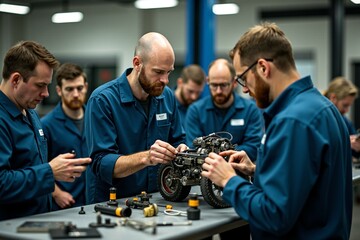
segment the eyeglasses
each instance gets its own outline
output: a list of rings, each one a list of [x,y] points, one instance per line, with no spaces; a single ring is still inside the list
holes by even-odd
[[[235,76],[235,80],[243,87],[246,87],[246,79],[243,78],[247,72],[253,68],[258,63],[259,59],[257,60],[246,69],[242,74]],[[268,61],[272,62],[273,60],[274,59],[265,58],[266,61]]]
[[[220,84],[214,83],[209,83],[209,85],[210,89],[214,90],[218,90],[217,89],[219,86],[221,90],[227,89],[231,84],[230,82],[225,82],[227,83],[218,83]]]

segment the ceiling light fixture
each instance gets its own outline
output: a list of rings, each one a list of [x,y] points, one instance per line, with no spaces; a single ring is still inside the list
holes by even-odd
[[[52,17],[52,22],[55,23],[71,23],[78,22],[82,21],[83,17],[83,14],[80,12],[63,12],[61,13],[55,13]]]
[[[52,22],[55,23],[72,23],[79,22],[83,20],[83,13],[79,12],[69,12],[68,9],[68,2],[69,1],[65,0],[63,2],[63,12],[57,13],[55,13],[52,17]]]
[[[163,8],[167,8],[174,7],[178,5],[178,1],[176,0],[136,0],[134,4],[135,7],[139,9],[146,9]]]
[[[24,15],[28,13],[29,13],[30,9],[28,6],[20,5],[8,4],[4,3],[0,3],[0,12],[3,12],[17,14]]]
[[[239,6],[237,4],[233,3],[224,3],[222,4],[214,4],[212,8],[213,13],[217,15],[224,15],[237,14],[239,11]]]
[[[353,2],[355,4],[360,4],[360,0],[351,0],[351,2]]]

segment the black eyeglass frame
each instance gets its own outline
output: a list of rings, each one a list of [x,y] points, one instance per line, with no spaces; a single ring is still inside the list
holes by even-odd
[[[256,66],[259,60],[258,58],[254,63],[249,66],[242,74],[238,75],[235,76],[235,80],[243,87],[246,87],[246,82],[243,78],[247,72],[251,70],[254,66]],[[271,62],[274,60],[270,58],[264,58],[264,60]]]

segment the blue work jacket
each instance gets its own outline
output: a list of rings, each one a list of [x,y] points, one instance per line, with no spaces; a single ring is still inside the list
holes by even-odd
[[[46,142],[38,115],[34,109],[26,110],[27,116],[23,115],[12,101],[0,90],[0,220],[22,217],[40,213],[49,212],[51,209],[51,193],[54,189],[54,178],[52,170],[47,160],[47,146]]]
[[[347,117],[343,115],[343,118],[346,124],[347,128],[349,132],[349,135],[353,135],[357,133],[353,124]],[[354,150],[352,150],[352,156],[356,158],[359,158],[360,156],[360,152],[358,152]]]
[[[238,94],[233,93],[234,99],[234,103],[227,109],[225,116],[214,104],[211,96],[208,96],[201,99],[189,106],[185,121],[186,137],[186,142],[188,146],[193,148],[193,140],[198,137],[205,136],[211,133],[218,132],[229,132],[232,136],[232,143],[236,145],[236,150],[243,150],[247,153],[251,160],[255,161],[257,156],[257,150],[260,145],[261,138],[264,132],[263,122],[260,109],[255,105],[254,101],[240,97]],[[228,134],[223,134],[220,136],[229,138]]]
[[[240,177],[235,176],[229,180],[224,189],[223,198],[231,204],[239,215],[249,222],[251,230],[252,239],[256,240],[261,239],[349,239],[352,217],[352,173],[351,150],[347,129],[341,115],[335,106],[314,87],[309,76],[295,82],[282,92],[264,112],[266,132],[262,139],[256,166],[253,185]]]
[[[88,153],[86,145],[84,133],[81,133],[73,121],[73,120],[66,116],[62,108],[61,102],[59,102],[53,110],[43,117],[41,119],[42,124],[45,136],[48,142],[48,160],[50,161],[60,154],[69,153],[74,149],[77,157],[75,158],[88,157]],[[74,182],[70,182],[56,181],[57,186],[64,191],[69,192],[73,197],[75,201],[73,207],[86,205],[85,196],[85,172],[78,178],[76,178]],[[53,201],[52,210],[57,210],[61,209],[56,203],[54,199]]]
[[[157,176],[158,166],[149,166],[127,177],[121,178],[113,178],[113,173],[115,164],[118,158],[123,155],[127,155],[142,151],[149,150],[152,144],[158,139],[169,143],[176,147],[181,143],[185,143],[185,134],[181,125],[180,117],[176,105],[175,96],[170,88],[166,87],[161,95],[157,97],[150,97],[149,102],[149,115],[147,116],[141,104],[133,95],[129,84],[127,78],[132,69],[127,69],[120,77],[102,85],[93,92],[88,100],[85,121],[86,140],[92,161],[87,171],[87,176],[94,181],[95,187],[88,188],[89,198],[95,203],[109,200],[109,188],[114,186],[117,190],[116,198],[120,198],[138,195],[143,191],[149,192],[154,192],[158,190],[157,185]]]
[[[185,120],[188,108],[188,107],[180,103],[178,99],[175,96],[175,98],[177,105],[178,111],[180,116],[181,122],[183,127],[185,127]]]

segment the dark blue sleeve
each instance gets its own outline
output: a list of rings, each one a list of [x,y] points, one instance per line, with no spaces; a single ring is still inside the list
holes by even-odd
[[[118,151],[116,131],[115,123],[111,119],[113,114],[110,110],[110,106],[107,105],[107,102],[100,98],[95,97],[89,99],[86,112],[85,121],[85,136],[88,149],[92,160],[90,167],[93,173],[104,181],[111,185],[113,180],[113,172],[115,163],[119,156]]]
[[[281,234],[290,230],[297,219],[317,178],[317,173],[320,167],[316,162],[311,160],[315,157],[320,158],[323,141],[317,137],[314,130],[306,126],[295,120],[289,120],[277,124],[268,134],[266,143],[260,151],[266,150],[262,158],[258,160],[255,176],[255,181],[253,185],[239,177],[233,177],[227,184],[224,189],[224,199],[232,204],[238,214],[257,228]],[[304,142],[309,139],[312,142]]]

